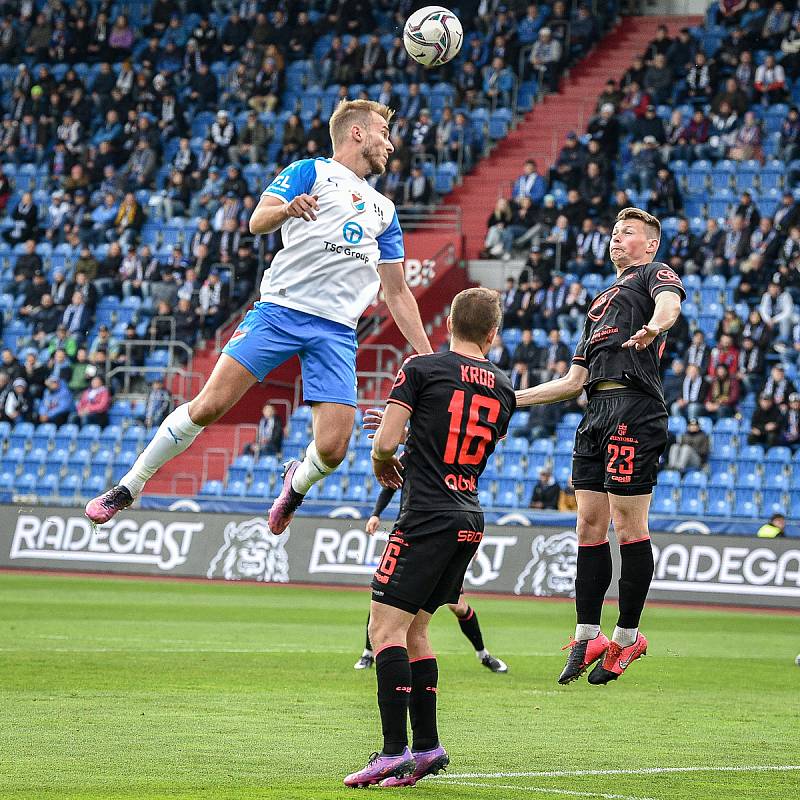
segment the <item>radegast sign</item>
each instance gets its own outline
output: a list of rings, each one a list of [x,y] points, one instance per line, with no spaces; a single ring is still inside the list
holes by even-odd
[[[366,587],[382,555],[388,534],[367,535],[358,520],[303,517],[294,519],[290,531],[274,538],[261,516],[203,513],[188,510],[162,511],[126,511],[105,525],[94,527],[78,509],[0,506],[0,566],[151,575],[174,575],[221,580],[345,584]],[[800,609],[800,540],[762,540],[757,538],[671,533],[654,533],[655,574],[650,596],[654,599],[759,606],[777,606]],[[488,526],[465,578],[465,589],[472,592],[490,591],[532,597],[573,597],[578,544],[573,529],[553,526]],[[618,575],[618,548],[611,546]],[[618,584],[614,580],[609,594],[613,596]]]

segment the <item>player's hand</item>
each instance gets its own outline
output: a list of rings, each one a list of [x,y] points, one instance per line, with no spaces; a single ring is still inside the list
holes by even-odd
[[[622,346],[624,348],[634,347],[637,351],[642,350],[651,344],[660,333],[658,328],[646,325],[630,337]]]
[[[318,219],[314,212],[319,210],[318,197],[317,195],[302,194],[295,197],[287,206],[288,217],[301,218],[306,221],[312,221]]]
[[[383,409],[371,408],[365,411],[362,420],[362,426],[364,430],[376,431],[380,425],[384,414]],[[406,441],[408,434],[408,426],[406,426],[402,435],[401,444]],[[367,439],[374,439],[374,433],[369,433]]]
[[[362,420],[362,427],[366,430],[374,431],[378,429],[382,420],[384,413],[383,409],[375,408],[368,408],[364,413]],[[373,438],[374,434],[367,438]]]
[[[380,517],[373,515],[369,517],[369,518],[365,526],[365,530],[368,535],[373,535],[377,530],[380,523]]]
[[[373,457],[372,461],[374,474],[379,483],[383,488],[398,489],[402,488],[402,466],[397,456],[392,456],[392,458],[385,460],[378,460]]]

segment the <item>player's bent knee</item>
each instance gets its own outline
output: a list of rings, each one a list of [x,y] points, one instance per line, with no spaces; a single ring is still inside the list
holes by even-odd
[[[581,517],[579,515],[576,526],[576,531],[579,544],[583,545],[598,544],[604,541],[608,538],[608,520],[605,518],[602,519]]]
[[[198,425],[207,426],[215,422],[229,410],[230,405],[221,398],[201,394],[189,403],[189,414],[193,422]]]
[[[346,456],[349,443],[349,434],[347,439],[343,441],[322,441],[315,440],[316,449],[319,456],[327,467],[334,469],[340,465]]]

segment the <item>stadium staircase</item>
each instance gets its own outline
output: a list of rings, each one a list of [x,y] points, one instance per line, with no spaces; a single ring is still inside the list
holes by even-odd
[[[635,54],[643,52],[660,24],[666,24],[672,36],[681,28],[699,24],[701,17],[625,17],[586,58],[572,68],[562,83],[560,94],[545,97],[521,122],[444,200],[444,204],[460,206],[462,215],[461,226],[464,233],[459,255],[466,260],[476,259],[484,241],[487,219],[500,193],[518,177],[525,159],[534,157],[543,171],[553,163],[569,130],[582,131],[595,111],[596,100],[609,78],[621,78]],[[294,359],[272,373],[268,385],[255,386],[242,401],[219,422],[207,429],[189,451],[170,462],[147,484],[146,493],[193,495],[205,480],[221,480],[231,459],[240,453],[242,445],[253,438],[262,405],[271,400],[293,403],[299,364]],[[458,268],[440,271],[433,281],[416,294],[434,350],[447,340],[444,320],[449,308],[449,299],[468,283],[465,271]],[[406,236],[407,256],[423,258],[433,254],[447,239],[411,233]],[[210,339],[194,356],[193,371],[205,377],[209,376],[218,357],[215,339]],[[391,344],[403,351],[407,350],[396,326],[388,318],[364,344]],[[367,350],[360,356],[359,370],[374,369],[373,356]],[[225,343],[239,321],[239,316],[221,331],[220,340]],[[392,372],[398,365],[390,361],[383,368]]]
[[[582,132],[595,112],[596,101],[609,78],[620,79],[631,63],[633,57],[643,52],[650,41],[654,39],[657,25],[668,25],[670,35],[675,35],[679,29],[701,23],[702,17],[681,17],[637,16],[624,18],[613,31],[606,35],[589,55],[571,69],[568,77],[563,80],[560,94],[547,96],[529,112],[515,130],[502,140],[488,157],[480,161],[476,168],[443,202],[461,206],[466,240],[466,256],[468,260],[476,259],[482,247],[486,231],[486,222],[497,200],[521,173],[523,163],[528,157],[536,160],[542,173],[554,162],[568,131]]]

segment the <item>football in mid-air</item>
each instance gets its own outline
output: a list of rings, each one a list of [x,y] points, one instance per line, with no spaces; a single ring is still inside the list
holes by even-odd
[[[463,30],[459,19],[448,9],[437,6],[429,6],[418,10],[411,15],[405,24],[403,38],[405,49],[413,60],[426,67],[434,67],[442,65],[453,59],[461,49],[463,38]]]

